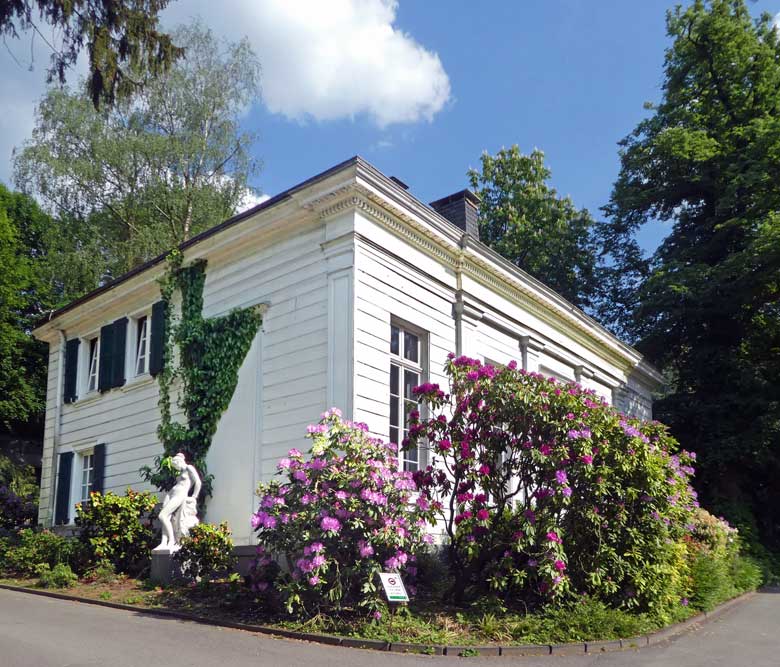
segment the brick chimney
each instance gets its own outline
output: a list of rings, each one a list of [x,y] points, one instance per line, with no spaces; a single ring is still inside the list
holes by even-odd
[[[479,240],[479,230],[477,218],[480,201],[479,197],[469,190],[465,189],[461,191],[430,203],[429,205],[444,217],[475,239]]]

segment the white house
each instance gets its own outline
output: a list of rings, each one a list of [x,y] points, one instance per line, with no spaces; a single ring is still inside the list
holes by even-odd
[[[214,497],[209,502],[207,520],[230,522],[237,545],[251,543],[250,517],[255,508],[254,486],[274,475],[276,463],[292,446],[301,447],[306,426],[332,405],[385,438],[402,439],[404,402],[412,400],[410,388],[426,380],[446,384],[442,369],[449,351],[503,364],[515,358],[523,367],[589,386],[624,411],[646,419],[651,416],[651,396],[662,378],[635,351],[554,292],[477,241],[476,197],[466,190],[425,206],[399,180],[387,177],[356,156],[203,233],[182,245],[185,264],[200,258],[207,259],[204,316],[222,315],[234,308],[268,303],[264,322],[240,370],[237,389],[220,422],[208,456],[209,471],[215,475]],[[157,381],[150,372],[160,360],[151,335],[160,324],[158,280],[167,266],[161,256],[57,311],[34,334],[49,345],[49,368],[39,520],[45,525],[73,522],[75,504],[95,488],[122,493],[128,487],[144,489],[138,469],[163,451],[156,434],[159,419]],[[406,454],[399,465],[419,466],[418,454]]]

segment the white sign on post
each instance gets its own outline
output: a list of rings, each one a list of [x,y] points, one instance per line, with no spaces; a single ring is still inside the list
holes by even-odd
[[[384,588],[388,602],[408,602],[409,598],[406,591],[400,575],[396,573],[379,573],[380,578]]]

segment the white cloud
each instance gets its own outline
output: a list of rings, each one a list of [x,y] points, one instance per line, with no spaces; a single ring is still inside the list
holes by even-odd
[[[244,193],[236,209],[236,213],[241,213],[254,207],[270,199],[270,196],[266,194],[256,194],[254,191],[247,189]]]
[[[247,35],[260,60],[263,70],[263,101],[270,111],[298,121],[327,121],[366,115],[379,126],[432,120],[450,99],[450,82],[438,56],[415,41],[413,37],[394,26],[398,5],[397,0],[238,0],[229,6],[206,0],[191,0],[185,3],[172,3],[164,14],[166,22],[182,22],[197,14],[218,33],[233,41]]]
[[[398,6],[397,0],[235,0],[224,2],[208,0],[189,0],[170,4],[162,16],[167,26],[172,26],[198,16],[219,35],[235,42],[246,34],[260,58],[263,69],[263,100],[269,110],[295,120],[329,121],[365,115],[379,126],[432,120],[450,100],[450,83],[439,57],[394,25]],[[10,184],[12,176],[11,152],[29,138],[33,129],[36,103],[45,92],[49,50],[41,41],[31,42],[30,33],[22,33],[21,39],[5,38],[6,45],[0,45],[0,69],[3,81],[3,93],[0,97],[0,181]],[[86,71],[85,57],[81,57],[79,65],[68,73],[68,83],[75,84]],[[376,148],[388,148],[381,140]]]

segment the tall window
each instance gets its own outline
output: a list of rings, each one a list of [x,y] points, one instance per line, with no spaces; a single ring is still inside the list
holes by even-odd
[[[89,341],[89,357],[88,374],[87,391],[97,391],[98,385],[99,357],[100,355],[100,337],[95,337]]]
[[[94,454],[89,454],[81,457],[82,468],[81,473],[80,498],[82,502],[89,501],[90,497],[89,495],[94,483]]]
[[[400,446],[404,438],[408,436],[409,424],[408,414],[411,410],[419,409],[419,404],[412,392],[413,388],[421,384],[422,371],[420,336],[399,326],[391,325],[390,396],[390,440]],[[399,452],[399,466],[408,471],[416,471],[420,464],[418,447]]]
[[[148,317],[144,316],[137,319],[136,340],[135,375],[141,375],[148,372],[149,349],[148,321]]]

